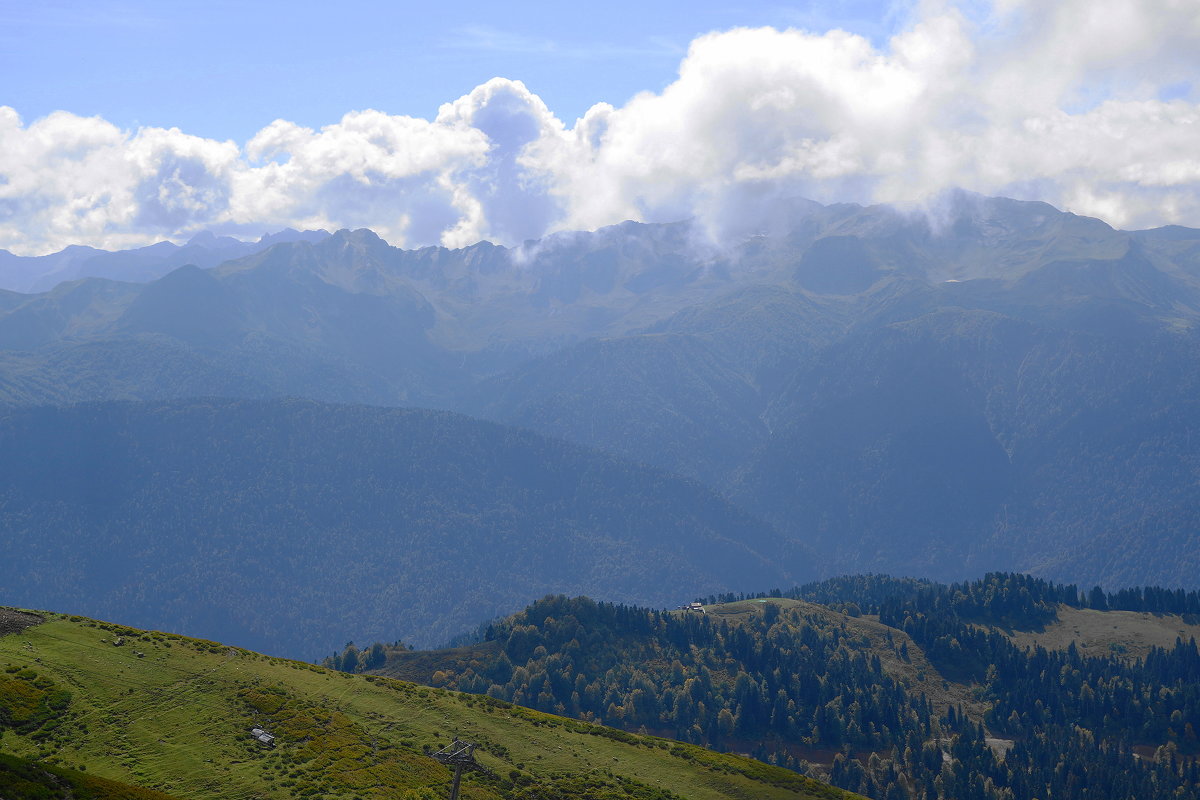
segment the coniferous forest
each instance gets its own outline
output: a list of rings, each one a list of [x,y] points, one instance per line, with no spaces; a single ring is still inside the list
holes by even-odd
[[[809,584],[787,592],[707,598],[709,612],[661,611],[552,595],[442,651],[411,651],[400,643],[347,649],[325,660],[333,668],[405,676],[550,712],[737,752],[826,778],[835,785],[881,800],[995,800],[1041,798],[1136,800],[1195,796],[1199,786],[1200,652],[1194,639],[1151,649],[1142,657],[1083,655],[1074,644],[1062,649],[1020,648],[1006,633],[1053,624],[1060,608],[1143,611],[1192,617],[1200,601],[1197,593],[1148,588],[1107,594],[1008,573],[993,573],[978,581],[950,585],[881,576],[860,576]]]

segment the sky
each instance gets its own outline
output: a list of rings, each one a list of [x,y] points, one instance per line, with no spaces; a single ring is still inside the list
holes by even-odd
[[[786,198],[928,206],[950,187],[1043,201],[1129,229],[1179,223],[1200,227],[1200,85],[1200,0],[854,0],[792,3],[612,2],[606,4],[342,2],[72,2],[0,0],[0,247],[27,256],[81,243],[111,249],[186,238],[204,229],[250,239],[283,228],[371,227],[394,244],[464,246],[484,238],[509,245],[565,229],[591,229],[629,219],[658,222],[694,217],[716,238],[752,232]]]

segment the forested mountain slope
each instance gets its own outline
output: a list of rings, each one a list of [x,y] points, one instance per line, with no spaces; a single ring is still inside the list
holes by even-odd
[[[1200,351],[1194,334],[1159,333],[1131,338],[1046,328],[987,311],[942,309],[907,321],[847,336],[798,374],[764,414],[774,436],[749,459],[733,495],[782,526],[801,521],[810,541],[838,568],[902,569],[931,577],[960,577],[965,570],[1015,566],[1059,579],[1119,586],[1154,582],[1191,587],[1200,553],[1194,534],[1195,496],[1189,489],[1200,475],[1200,462],[1190,444],[1200,417],[1195,399],[1200,388]]]
[[[429,644],[490,614],[505,613],[546,592],[581,590],[641,603],[668,604],[699,591],[720,591],[815,574],[812,555],[702,486],[644,467],[526,432],[442,412],[320,405],[311,401],[195,401],[164,403],[105,403],[9,410],[0,419],[0,548],[11,556],[0,561],[0,591],[26,604],[122,618],[159,629],[180,630],[309,658],[346,640],[400,636]]]
[[[1041,797],[1124,800],[1195,796],[1199,790],[1200,652],[1193,637],[1132,651],[1118,645],[1099,655],[1086,654],[1059,631],[1054,649],[1014,645],[1054,627],[1059,608],[1102,614],[1144,613],[1190,629],[1200,620],[1200,594],[1151,589],[1106,595],[1011,574],[991,574],[982,580],[952,585],[868,575],[838,579],[767,596],[709,598],[704,610],[667,612],[549,596],[523,612],[480,629],[478,641],[444,651],[410,651],[402,647],[348,648],[325,661],[330,666],[397,676],[509,700],[526,706],[740,752],[817,775],[878,800],[913,798],[1004,800]],[[1140,629],[1123,615],[1105,626],[1136,638]]]

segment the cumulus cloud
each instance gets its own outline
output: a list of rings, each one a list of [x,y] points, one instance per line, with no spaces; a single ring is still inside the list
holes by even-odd
[[[1191,82],[1200,72],[1200,7],[1192,0],[997,0],[989,4],[924,0],[890,40],[880,45],[848,31],[740,29],[711,33],[693,41],[674,81],[659,93],[645,92],[619,107],[599,103],[569,127],[521,82],[497,78],[444,105],[432,121],[358,110],[317,131],[277,120],[243,145],[198,138],[173,128],[123,131],[103,120],[59,112],[25,125],[14,110],[0,107],[0,248],[41,253],[75,242],[112,247],[186,236],[200,229],[254,233],[274,227],[372,227],[394,244],[461,246],[483,238],[511,245],[558,230],[597,227],[627,219],[658,221],[697,217],[716,238],[761,227],[786,196],[835,201],[919,203],[950,187],[1043,200],[1126,227],[1200,223],[1200,95]]]
[[[471,199],[471,213],[443,235],[443,242],[451,246],[464,246],[485,238],[504,243],[512,243],[542,236],[559,220],[561,212],[549,189],[555,176],[527,169],[523,162],[524,153],[539,142],[560,137],[565,128],[541,100],[518,81],[493,79],[456,101],[442,106],[435,123],[456,130],[478,131],[485,136],[489,146],[486,159],[471,168],[463,170],[456,176],[463,193]]]
[[[194,219],[211,219],[225,212],[230,198],[230,180],[239,163],[239,150],[232,142],[222,143],[187,135],[177,130],[145,129],[131,135],[98,118],[84,118],[58,111],[24,128],[14,110],[0,107],[0,244],[31,250],[44,250],[74,242],[130,245],[176,235]]]
[[[1117,225],[1154,225],[1172,221],[1200,225],[1200,187],[1195,178],[1200,109],[1193,99],[1158,100],[1160,91],[1200,72],[1200,8],[1193,2],[1008,2],[972,19],[952,4],[925,3],[917,17],[882,50],[852,33],[743,29],[708,35],[693,42],[676,81],[659,94],[643,94],[619,110],[602,109],[603,134],[575,131],[563,141],[543,143],[535,161],[555,176],[572,226],[592,227],[620,216],[652,219],[675,218],[690,210],[716,230],[756,225],[783,196],[804,196],[819,200],[919,202],[949,187],[1043,199],[1082,213],[1100,215]]]
[[[473,211],[470,195],[460,190],[457,174],[486,164],[489,144],[482,130],[371,111],[349,112],[339,123],[314,131],[280,119],[258,133],[245,147],[243,167],[235,177],[233,198],[224,221],[307,228],[371,227],[390,240],[423,244],[437,241],[442,233]]]

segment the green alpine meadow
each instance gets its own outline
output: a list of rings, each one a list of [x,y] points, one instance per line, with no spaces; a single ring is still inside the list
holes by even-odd
[[[6,635],[0,637],[0,787],[8,798],[68,797],[131,800],[166,798],[401,798],[423,800],[446,797],[452,772],[427,754],[458,738],[478,744],[478,762],[488,770],[466,776],[463,798],[707,799],[744,798],[839,800],[856,796],[780,767],[665,739],[572,720],[487,698],[382,677],[348,674],[217,643],[59,614],[4,611]],[[268,747],[251,735],[256,726],[275,738]]]

